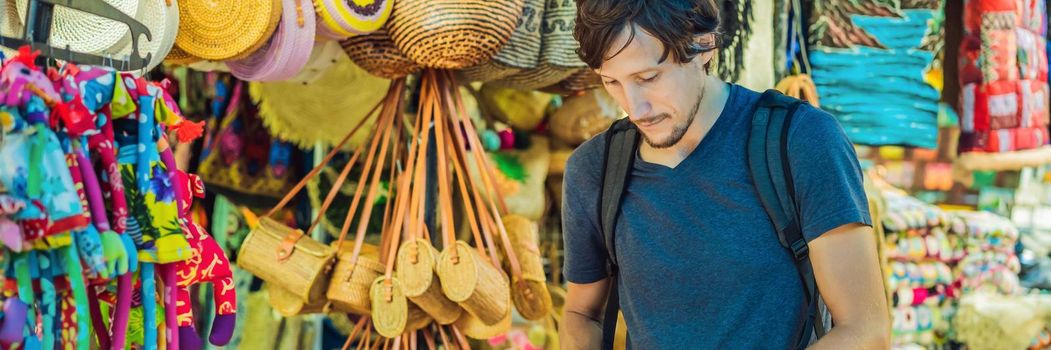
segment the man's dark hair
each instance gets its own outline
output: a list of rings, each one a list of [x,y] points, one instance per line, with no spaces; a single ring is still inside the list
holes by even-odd
[[[573,37],[581,44],[577,52],[584,62],[595,70],[607,59],[619,54],[633,40],[638,28],[658,39],[665,50],[661,57],[661,63],[670,57],[680,63],[687,63],[699,54],[715,49],[718,45],[720,20],[718,4],[713,0],[576,0],[578,9]],[[614,41],[627,25],[631,27],[631,35],[622,48],[610,48]],[[702,43],[697,41],[699,35],[715,33],[716,42]]]

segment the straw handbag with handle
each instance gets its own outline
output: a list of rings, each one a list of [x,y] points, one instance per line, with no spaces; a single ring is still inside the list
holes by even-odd
[[[510,239],[514,255],[518,257],[522,270],[522,283],[525,287],[512,289],[512,299],[516,308],[523,317],[529,320],[540,320],[548,316],[552,309],[552,300],[547,286],[541,253],[538,246],[539,236],[537,224],[524,217],[516,215],[504,215],[503,222]],[[510,261],[505,260],[506,268],[510,269]]]
[[[400,0],[395,2],[394,9],[388,28],[394,42],[407,56],[425,67],[455,69],[469,67],[485,62],[498,52],[510,38],[522,13],[524,0]]]
[[[319,165],[309,173],[272,209],[259,222],[258,226],[251,231],[245,239],[238,254],[237,265],[271,284],[276,285],[305,304],[314,304],[323,300],[328,281],[328,277],[334,258],[335,250],[307,236],[304,231],[286,226],[270,218],[274,213],[278,212],[293,199],[298,192],[331,160],[342,147],[365,123],[368,118],[363,118],[323,160]],[[323,212],[328,209],[323,206],[319,212]]]
[[[391,130],[401,107],[401,98],[405,85],[404,80],[397,80],[391,84],[381,110],[379,123],[370,144],[362,173],[355,190],[355,194],[340,231],[339,237],[333,246],[341,253],[327,291],[327,296],[337,310],[364,315],[370,314],[372,309],[370,293],[373,283],[385,270],[379,255],[362,255],[362,251],[367,248],[364,242],[365,235],[368,227],[378,190],[381,171],[389,153],[389,148],[392,134],[399,134]],[[353,166],[364,148],[358,148],[337,179],[323,206],[331,204]],[[366,191],[364,208],[359,219],[353,248],[348,253],[341,247]],[[367,191],[363,188],[368,182],[371,175],[372,181]],[[393,155],[390,159],[396,159],[397,155]]]

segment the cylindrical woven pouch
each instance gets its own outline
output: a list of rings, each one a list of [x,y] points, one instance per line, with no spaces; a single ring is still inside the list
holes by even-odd
[[[552,114],[549,120],[549,130],[556,139],[570,145],[578,145],[605,130],[621,115],[621,111],[611,96],[602,89],[594,89],[578,95],[565,98],[563,105]]]
[[[373,32],[380,29],[389,19],[393,6],[394,0],[314,0],[318,16],[321,20],[320,24],[324,27],[324,31],[330,36],[338,38],[345,38]]]
[[[457,69],[473,66],[489,60],[509,39],[522,13],[524,0],[400,0],[394,3],[394,11],[387,27],[395,43],[407,56],[423,66],[432,68]]]
[[[297,229],[293,229],[267,217],[259,219],[258,226],[249,233],[242,244],[237,261],[238,266],[267,282],[280,287],[310,304],[323,300],[328,281],[328,277],[334,257],[334,251],[329,247],[314,240]]]
[[[270,306],[276,311],[283,316],[288,317],[311,314],[323,313],[327,312],[330,305],[327,300],[321,299],[315,302],[311,303],[306,302],[298,296],[275,284],[267,284],[267,288]]]
[[[411,302],[408,304],[407,321],[405,328],[405,332],[413,332],[422,329],[434,321],[424,310],[414,303]]]
[[[383,275],[385,266],[378,261],[378,247],[366,244],[362,249],[356,262],[351,267],[352,245],[345,245],[340,252],[329,283],[326,295],[335,310],[362,315],[367,315],[371,314],[370,290],[375,279]]]
[[[475,250],[462,241],[457,241],[455,245],[447,248],[440,256],[437,269],[443,291],[449,299],[459,303],[461,307],[487,324],[496,324],[503,319],[510,308],[510,293],[508,280],[501,270],[491,264]],[[449,249],[456,249],[458,256],[458,262],[454,262],[449,253]]]
[[[491,324],[487,324],[477,317],[469,313],[465,313],[454,325],[468,337],[473,339],[486,340],[508,332],[512,324],[512,311],[509,307],[505,314],[498,322]]]
[[[552,309],[552,301],[547,287],[542,255],[538,247],[539,237],[537,224],[521,216],[515,215],[506,215],[502,219],[512,247],[522,270],[522,281],[514,281],[511,289],[513,302],[516,308],[523,317],[529,320],[539,320],[549,315]],[[507,259],[509,254],[503,254],[505,269],[510,270],[510,265]]]
[[[370,290],[370,296],[372,300],[372,311],[371,320],[376,331],[381,335],[388,338],[394,338],[401,335],[406,329],[408,321],[409,302],[402,291],[399,280],[393,276],[389,281],[390,285],[385,285],[386,281],[386,276],[381,276],[374,281]]]
[[[276,29],[282,13],[282,0],[182,0],[178,2],[180,13],[180,22],[176,43],[181,49],[194,56],[210,60],[228,60],[246,57],[266,43]]]
[[[413,303],[417,305],[440,324],[445,325],[450,324],[460,317],[462,310],[457,303],[450,300],[443,294],[439,279],[435,277],[434,269],[439,253],[428,241],[420,239],[404,242],[399,248],[396,260],[396,271],[404,293]]]
[[[244,59],[226,62],[233,75],[243,80],[256,81],[268,81],[289,79],[295,76],[308,62],[314,42],[316,31],[316,16],[308,0],[304,7],[303,0],[282,0],[283,11],[278,27],[268,42],[261,48]]]
[[[515,73],[523,69],[535,68],[539,63],[542,40],[541,29],[545,4],[545,0],[525,0],[522,12],[514,31],[508,41],[490,61],[473,67],[465,68],[459,72],[461,79],[465,81],[477,81],[486,82],[502,78]]]
[[[353,62],[369,73],[385,79],[398,79],[417,72],[422,68],[402,53],[390,38],[389,34],[385,30],[381,29],[372,33],[354,36],[340,42],[344,50]]]

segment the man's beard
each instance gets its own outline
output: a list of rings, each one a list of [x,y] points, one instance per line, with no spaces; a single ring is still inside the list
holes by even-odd
[[[698,97],[697,101],[689,113],[686,120],[682,123],[675,125],[670,135],[666,138],[662,140],[652,140],[646,133],[642,132],[642,136],[646,143],[655,149],[665,149],[676,145],[683,137],[693,123],[698,112],[703,98],[703,92],[702,95]],[[666,113],[662,113],[648,120],[658,120],[667,117],[670,119],[670,115]],[[640,124],[645,121],[639,121]]]

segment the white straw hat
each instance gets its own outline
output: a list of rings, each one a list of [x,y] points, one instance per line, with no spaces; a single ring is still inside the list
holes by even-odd
[[[151,70],[162,63],[174,45],[179,26],[179,9],[176,0],[140,0],[140,4],[134,19],[148,27],[152,40],[148,40],[144,37],[139,39],[139,53],[143,58],[148,53],[152,55],[144,71]],[[132,38],[128,32],[113,49],[106,52],[114,55],[119,60],[132,52]]]
[[[55,6],[52,23],[50,41],[53,47],[64,47],[68,45],[72,51],[94,54],[98,54],[111,50],[120,43],[122,38],[128,35],[129,29],[126,25],[110,19],[60,6]],[[137,13],[140,1],[136,0],[102,0],[130,17]],[[18,14],[22,23],[26,23],[26,19],[29,0],[16,0]]]

